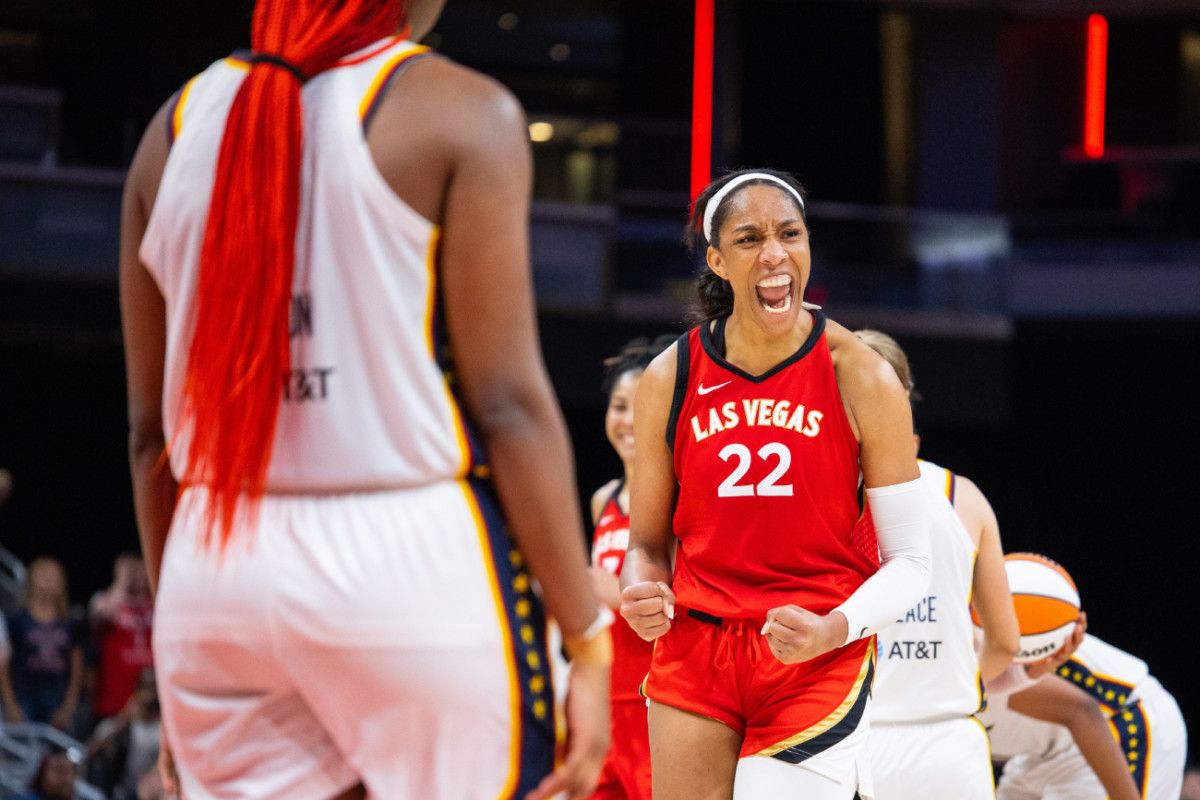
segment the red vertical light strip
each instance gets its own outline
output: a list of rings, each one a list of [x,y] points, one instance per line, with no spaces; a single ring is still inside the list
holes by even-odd
[[[1104,153],[1106,75],[1108,26],[1105,16],[1093,14],[1088,17],[1085,104],[1084,135],[1083,147],[1085,155],[1090,158],[1100,158]]]
[[[715,0],[695,0],[694,48],[690,188],[691,199],[695,199],[709,182],[711,174],[713,119],[713,65]]]

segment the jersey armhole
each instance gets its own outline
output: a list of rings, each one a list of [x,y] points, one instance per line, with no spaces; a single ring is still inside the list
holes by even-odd
[[[360,99],[358,110],[364,138],[367,136],[370,126],[383,99],[400,73],[413,63],[423,57],[435,55],[428,47],[419,45],[394,55],[386,61],[373,78],[364,96]]]
[[[184,110],[193,87],[200,75],[198,74],[188,80],[172,97],[169,102],[167,115],[165,120],[168,151],[173,146],[182,129]]]
[[[677,361],[674,390],[671,407],[666,427],[665,436],[669,450],[673,451],[674,442],[678,419],[686,393],[688,383],[690,360],[690,331],[680,336],[676,341],[677,355]]]

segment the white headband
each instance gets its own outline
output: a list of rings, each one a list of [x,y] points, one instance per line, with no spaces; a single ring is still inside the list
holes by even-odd
[[[711,244],[713,240],[712,229],[712,221],[717,209],[728,194],[740,185],[753,180],[764,180],[772,182],[787,190],[796,200],[803,212],[806,208],[803,199],[798,191],[782,179],[766,173],[752,172],[740,175],[730,180],[715,193],[708,201],[705,208],[703,219],[703,231],[706,241]]]

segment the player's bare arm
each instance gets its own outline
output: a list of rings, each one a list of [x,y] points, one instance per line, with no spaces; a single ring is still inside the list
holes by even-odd
[[[568,636],[584,631],[597,616],[596,602],[584,588],[586,559],[578,532],[583,527],[575,503],[562,501],[574,495],[574,472],[570,444],[539,354],[526,234],[532,169],[523,112],[514,97],[496,83],[463,71],[456,110],[463,116],[476,115],[457,128],[451,181],[445,199],[442,279],[447,322],[456,370],[465,402],[485,441],[502,504],[534,575],[540,579],[549,609]]]
[[[861,448],[860,458],[865,487],[870,488],[899,484],[916,479],[920,473],[913,450],[911,406],[906,392],[892,368],[884,359],[852,333],[840,325],[830,322],[827,328],[838,384],[851,426],[859,440]]]
[[[958,476],[955,497],[955,509],[967,530],[976,540],[977,554],[972,581],[972,604],[982,625],[984,635],[979,657],[981,679],[986,682],[1000,675],[1011,663],[1019,648],[1019,629],[1008,584],[998,523],[995,513],[985,497],[975,484],[965,477]]]
[[[596,619],[599,607],[588,586],[586,556],[578,532],[583,527],[575,497],[573,460],[569,439],[540,356],[530,275],[527,233],[532,164],[523,110],[512,95],[494,82],[447,63],[433,63],[430,67],[456,70],[452,118],[462,118],[463,125],[452,125],[450,179],[444,203],[442,282],[448,332],[465,403],[480,432],[493,467],[496,488],[515,537],[543,591],[545,602],[569,641],[583,634]],[[577,663],[572,671],[568,711],[569,739],[566,760],[530,797],[548,797],[565,790],[571,798],[587,792],[594,784],[608,746],[608,667]]]
[[[165,302],[157,285],[138,255],[168,154],[166,124],[168,103],[162,107],[148,126],[130,167],[123,195],[119,267],[120,298],[126,367],[129,433],[129,454],[137,525],[152,589],[156,587],[165,542],[176,501],[177,487],[165,455],[166,446],[162,416],[162,399],[166,336]]]
[[[1014,694],[1009,698],[1009,707],[1016,712],[1044,721],[1063,725],[1069,729],[1075,742],[1112,800],[1138,800],[1140,793],[1129,773],[1124,754],[1113,737],[1107,720],[1094,700],[1079,688],[1056,676],[1050,675],[1038,681],[1034,686]]]
[[[614,478],[604,484],[593,493],[589,505],[591,516],[591,521],[593,525],[597,524],[604,507],[608,499],[616,489],[620,481],[620,478]]]

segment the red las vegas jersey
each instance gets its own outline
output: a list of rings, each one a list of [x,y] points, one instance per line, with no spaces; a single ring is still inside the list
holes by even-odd
[[[854,530],[861,513],[859,498],[859,448],[843,406],[825,333],[825,317],[817,310],[810,336],[793,355],[761,376],[752,376],[724,360],[724,319],[692,329],[679,343],[676,387],[668,429],[679,491],[673,525],[678,541],[673,586],[678,604],[727,618],[761,617],[770,608],[792,603],[817,613],[826,613],[848,598],[879,566],[876,544]]]
[[[628,700],[643,701],[638,690],[649,669],[653,643],[642,640],[618,612],[612,628],[614,658],[611,670],[610,694],[613,701]],[[629,516],[621,509],[618,499],[624,482],[620,482],[603,507],[596,523],[592,551],[592,563],[603,568],[612,575],[619,575],[624,563],[629,537]]]

